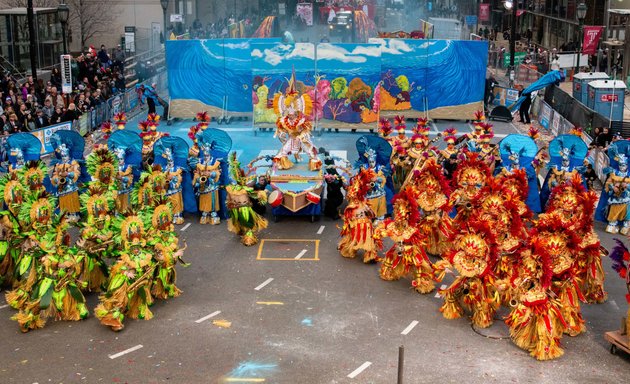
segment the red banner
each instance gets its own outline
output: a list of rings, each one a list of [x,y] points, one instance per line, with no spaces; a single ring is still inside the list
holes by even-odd
[[[596,53],[599,40],[601,36],[604,26],[584,26],[583,35],[583,44],[582,53],[592,55]]]
[[[490,4],[486,3],[480,3],[479,6],[479,21],[490,21]]]

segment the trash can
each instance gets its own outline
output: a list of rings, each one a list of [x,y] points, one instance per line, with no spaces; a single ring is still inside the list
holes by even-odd
[[[573,97],[582,103],[587,105],[588,93],[588,85],[591,81],[600,80],[608,80],[609,76],[605,73],[601,72],[582,72],[575,75],[573,81]]]
[[[596,80],[588,83],[588,97],[587,106],[596,112],[607,118],[609,118],[613,121],[623,121],[624,103],[624,99],[626,87],[625,83],[620,80]]]

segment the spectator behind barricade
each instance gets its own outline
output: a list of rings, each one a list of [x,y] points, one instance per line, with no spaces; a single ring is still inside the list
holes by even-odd
[[[57,88],[52,86],[50,95],[53,101],[53,105],[56,107],[63,108],[65,107],[65,103],[62,95],[58,93]]]
[[[50,124],[48,118],[44,113],[42,109],[38,109],[36,112],[35,123],[35,128],[38,129],[44,128]]]
[[[18,120],[17,116],[14,112],[9,115],[9,119],[5,125],[4,130],[10,134],[12,134],[17,133],[22,131],[22,127]]]
[[[59,108],[55,108],[55,110],[50,119],[49,118],[49,123],[52,125],[61,123],[62,122],[62,118],[64,113],[63,108],[57,107]]]
[[[61,118],[61,122],[72,122],[77,119],[81,116],[81,112],[77,110],[77,108],[75,104],[74,103],[70,103],[67,110],[66,111]]]
[[[51,118],[54,112],[54,108],[52,104],[52,100],[49,95],[44,101],[44,105],[42,108],[42,110],[47,119]]]
[[[59,68],[55,66],[52,70],[51,75],[50,85],[57,87],[61,87],[61,73]]]
[[[113,54],[113,67],[118,68],[118,69],[120,73],[124,73],[125,52],[122,50],[121,45],[118,45],[116,49]]]
[[[110,67],[111,63],[111,61],[106,49],[105,45],[101,45],[101,47],[97,55],[98,58],[102,67],[106,69]]]

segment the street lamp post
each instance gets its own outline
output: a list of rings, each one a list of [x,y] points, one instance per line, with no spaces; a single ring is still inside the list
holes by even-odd
[[[168,40],[167,33],[167,11],[169,3],[169,0],[160,0],[161,5],[163,10],[163,18],[164,22],[163,29],[164,41]]]
[[[587,7],[583,0],[582,0],[577,7],[577,16],[579,23],[579,30],[577,56],[577,63],[574,72],[575,74],[579,73],[580,67],[580,59],[582,46],[584,20],[586,16],[587,11]]]
[[[31,73],[34,81],[37,82],[37,60],[38,54],[35,39],[34,14],[33,4],[33,0],[27,0],[27,19],[29,38],[30,61],[31,67]]]
[[[508,0],[504,0],[504,6],[508,11],[512,10],[511,17],[511,31],[509,44],[510,54],[510,62],[509,69],[510,83],[512,83],[515,76],[514,72],[515,68],[515,51],[516,35],[517,13],[516,7],[514,1]]]
[[[64,55],[68,53],[67,41],[66,26],[68,22],[69,16],[69,8],[65,1],[61,1],[63,2],[59,5],[57,9],[59,20],[61,24],[62,31],[63,51]]]

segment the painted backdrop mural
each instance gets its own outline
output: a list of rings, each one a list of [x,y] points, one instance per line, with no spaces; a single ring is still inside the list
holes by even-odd
[[[427,111],[432,119],[469,119],[478,110],[482,109],[487,58],[487,43],[478,41],[370,39],[370,44],[319,44],[316,49],[312,43],[282,44],[276,39],[167,40],[166,49],[172,117],[192,118],[200,111],[208,111],[213,116],[219,116],[226,109],[229,116],[252,116],[256,127],[272,128],[277,118],[271,104],[275,93],[285,91],[294,67],[299,91],[309,93],[315,102],[313,116],[320,128],[375,129],[379,117],[390,117],[401,114],[411,118],[424,116]]]
[[[166,56],[169,85],[169,94],[171,98],[171,117],[191,118],[201,111],[207,111],[214,117],[221,115],[224,109],[230,116],[251,116],[253,104],[251,86],[252,61],[250,45],[252,41],[263,42],[279,41],[279,39],[216,39],[212,40],[170,40],[166,42]]]
[[[276,93],[285,93],[294,68],[295,72],[298,92],[313,94],[315,86],[315,46],[311,43],[297,43],[293,45],[288,45],[280,43],[254,43],[251,51],[252,71],[250,81],[252,81],[254,112],[254,127],[270,128],[275,127],[277,117],[273,109],[273,98]]]
[[[483,107],[483,99],[487,61],[487,42],[477,41],[385,39],[370,39],[371,43],[379,44],[381,48],[381,72],[382,88],[380,92],[380,113],[382,117],[389,117],[400,114],[410,117],[421,117],[428,111],[431,118],[467,119]]]
[[[376,129],[377,125],[380,100],[379,95],[379,86],[381,73],[381,57],[380,46],[376,44],[317,44],[317,80],[315,99],[315,113],[321,128],[353,128]]]

